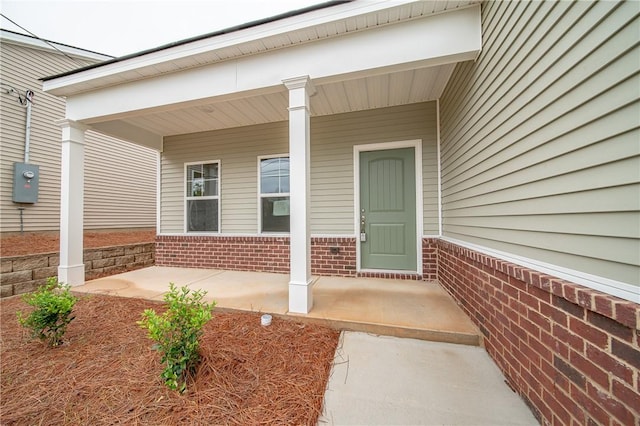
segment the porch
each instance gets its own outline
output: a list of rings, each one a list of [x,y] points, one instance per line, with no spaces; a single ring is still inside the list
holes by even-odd
[[[481,345],[480,333],[471,321],[437,282],[324,276],[314,277],[312,286],[314,305],[308,314],[290,313],[288,306],[289,274],[154,266],[90,281],[73,289],[78,292],[95,293],[126,297],[136,297],[154,300],[162,300],[169,283],[207,291],[207,299],[217,301],[217,310],[235,310],[267,313],[281,317],[324,324],[339,329],[365,332],[375,334],[468,345]]]
[[[85,132],[96,131],[158,151],[157,234],[164,238],[202,237],[203,246],[231,236],[247,239],[242,251],[265,236],[287,235],[288,259],[271,256],[268,263],[280,262],[288,276],[288,312],[308,313],[312,307],[312,236],[352,239],[354,272],[403,271],[423,276],[421,238],[441,235],[438,183],[439,100],[457,63],[475,60],[481,52],[480,4],[474,0],[447,2],[364,2],[330,3],[172,44],[44,79],[44,91],[67,99],[65,119],[58,121],[62,131],[61,224],[59,279],[74,286],[83,284],[85,275],[82,250]],[[204,263],[221,257],[211,254],[191,258],[174,253],[175,266],[212,267]],[[232,258],[218,268],[237,268]],[[389,153],[383,158],[369,153],[376,151]],[[368,164],[380,165],[368,172]]]

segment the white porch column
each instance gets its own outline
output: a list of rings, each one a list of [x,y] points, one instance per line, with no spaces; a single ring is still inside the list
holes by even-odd
[[[289,144],[290,166],[290,272],[289,295],[289,311],[297,313],[308,313],[311,309],[313,304],[311,270],[310,220],[310,117],[309,98],[315,91],[308,75],[296,78],[282,80],[289,90]]]
[[[73,285],[80,285],[84,283],[85,273],[83,259],[83,221],[84,187],[84,155],[85,131],[89,128],[74,121],[65,119],[57,122],[62,131],[61,180],[60,246],[60,261],[58,269],[58,280],[63,283]]]

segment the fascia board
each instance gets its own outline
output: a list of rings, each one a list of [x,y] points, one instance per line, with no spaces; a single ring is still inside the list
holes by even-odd
[[[378,73],[423,67],[474,59],[481,47],[479,6],[437,15],[337,37],[233,60],[108,87],[91,92],[83,93],[67,98],[67,117],[78,121],[82,120],[90,123],[101,117],[112,117],[137,111],[151,111],[155,109],[170,109],[185,104],[214,98],[245,97],[251,94],[268,93],[285,89],[282,80],[308,74],[315,83],[325,83],[333,79],[347,79],[362,74],[371,75]]]
[[[416,1],[414,0],[395,0],[391,2],[383,0],[371,0],[363,2],[352,2],[265,24],[259,26],[189,43],[185,45],[176,46],[123,61],[113,63],[44,82],[43,86],[45,91],[60,96],[67,96],[73,94],[73,90],[62,90],[74,85],[146,67],[151,67],[165,63],[176,61],[196,55],[210,52],[292,32],[310,27],[337,22],[353,17],[400,6]]]

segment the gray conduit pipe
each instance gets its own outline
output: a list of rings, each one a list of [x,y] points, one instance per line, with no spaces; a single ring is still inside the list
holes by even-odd
[[[30,137],[31,121],[31,117],[32,99],[34,95],[34,92],[30,90],[26,90],[26,118],[25,135],[24,158],[24,163],[29,163],[30,147]]]

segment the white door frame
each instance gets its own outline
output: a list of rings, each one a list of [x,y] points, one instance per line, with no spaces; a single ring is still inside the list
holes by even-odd
[[[362,152],[406,148],[414,148],[415,165],[416,215],[416,234],[417,272],[421,276],[423,271],[422,258],[423,212],[422,147],[422,139],[417,139],[413,140],[409,140],[369,144],[354,145],[354,207],[354,229],[356,237],[356,272],[400,273],[411,272],[414,271],[390,270],[361,270],[360,223],[360,153]]]

